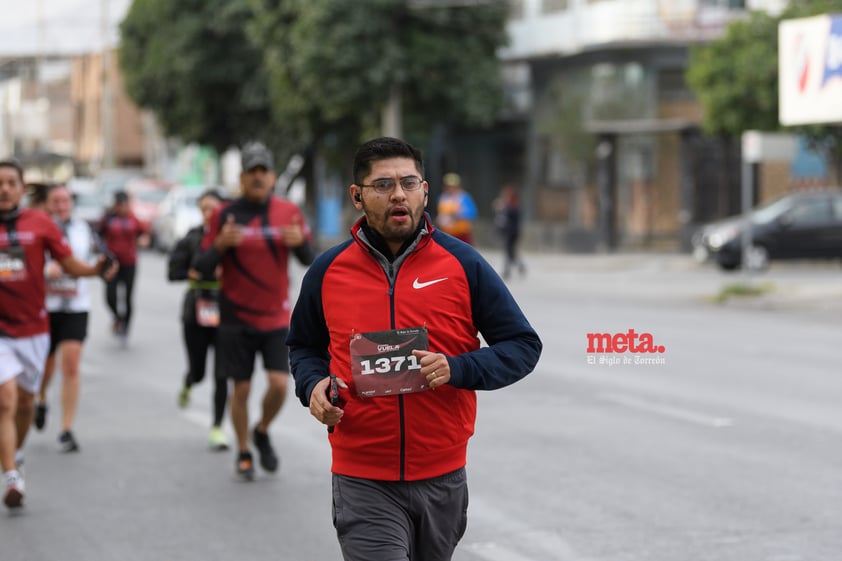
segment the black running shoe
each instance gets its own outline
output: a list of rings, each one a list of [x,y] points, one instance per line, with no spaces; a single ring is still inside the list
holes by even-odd
[[[61,447],[61,451],[65,453],[74,452],[80,451],[78,444],[70,431],[65,431],[60,434],[58,441]]]
[[[48,407],[46,403],[37,403],[35,409],[34,419],[33,420],[35,428],[40,431],[45,427],[46,423],[46,418]]]
[[[236,463],[236,474],[239,479],[247,481],[253,481],[255,472],[252,457],[250,452],[239,452]]]
[[[253,431],[253,440],[258,450],[260,459],[260,464],[262,468],[269,472],[275,472],[278,467],[278,458],[273,449],[267,433],[259,431],[256,426]]]

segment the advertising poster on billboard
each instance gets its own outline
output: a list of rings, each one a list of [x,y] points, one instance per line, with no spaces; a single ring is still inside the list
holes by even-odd
[[[779,27],[779,121],[786,126],[795,125],[842,123],[842,35],[842,13],[782,21]]]

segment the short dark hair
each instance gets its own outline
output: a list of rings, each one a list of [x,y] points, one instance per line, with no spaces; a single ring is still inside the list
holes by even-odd
[[[46,202],[48,193],[52,188],[54,184],[38,182],[31,183],[27,183],[26,188],[30,203],[30,204],[37,205],[43,204]]]
[[[222,195],[218,189],[214,188],[208,188],[201,193],[196,201],[201,201],[208,197],[214,198],[220,202],[224,202],[228,199]]]
[[[376,161],[393,158],[399,158],[403,157],[415,160],[417,169],[423,180],[424,172],[424,165],[421,151],[412,145],[402,140],[391,137],[380,137],[367,141],[358,148],[354,158],[353,169],[353,176],[355,184],[362,184],[367,176],[371,171],[371,164]]]
[[[113,193],[113,201],[115,204],[120,203],[125,203],[129,201],[129,196],[127,192],[123,190],[120,190]]]
[[[21,164],[17,160],[13,159],[4,159],[0,161],[0,167],[10,167],[16,170],[20,180],[22,184],[24,183],[23,178],[23,168]]]

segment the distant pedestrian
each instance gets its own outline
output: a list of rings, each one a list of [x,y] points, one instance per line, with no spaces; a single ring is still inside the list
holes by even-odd
[[[312,237],[303,215],[296,205],[272,194],[277,178],[271,152],[263,144],[254,142],[242,149],[241,196],[214,212],[192,266],[206,278],[211,278],[217,267],[221,267],[220,320],[216,341],[216,375],[234,379],[233,394],[230,401],[231,418],[237,440],[236,474],[245,481],[254,479],[254,467],[249,445],[248,403],[256,355],[261,353],[268,380],[267,389],[262,401],[262,414],[251,433],[263,469],[269,472],[277,471],[279,460],[269,438],[269,425],[282,408],[286,395],[289,369],[288,350],[285,344],[290,315],[288,261],[292,254],[304,265],[309,265],[315,256]]]
[[[101,257],[94,266],[75,259],[69,244],[59,228],[44,211],[20,207],[24,194],[23,170],[16,161],[0,160],[0,464],[4,473],[4,504],[11,509],[22,507],[24,497],[24,483],[19,467],[23,461],[23,445],[28,431],[33,421],[34,395],[39,389],[50,342],[49,320],[45,304],[45,267],[47,255],[56,260],[67,273],[76,277],[91,276],[103,273],[107,262]],[[113,267],[105,270],[105,276],[114,275]]]
[[[34,423],[36,429],[43,430],[46,424],[48,408],[47,398],[48,388],[56,369],[57,357],[60,357],[62,380],[61,401],[62,423],[59,441],[62,452],[74,452],[80,449],[72,429],[77,410],[80,392],[80,367],[82,348],[86,337],[91,300],[89,280],[68,275],[57,261],[50,259],[46,267],[47,287],[46,306],[49,313],[50,327],[50,345],[35,410]],[[65,186],[59,185],[51,188],[47,194],[46,209],[62,231],[77,259],[92,264],[96,262],[98,251],[98,239],[87,222],[73,216],[73,197]]]
[[[47,195],[51,186],[47,183],[37,182],[31,182],[26,184],[26,207],[47,212],[46,203],[47,205]]]
[[[519,196],[515,187],[511,185],[505,185],[498,196],[493,202],[494,218],[495,227],[503,239],[505,256],[502,277],[508,279],[513,268],[517,268],[521,276],[525,275],[526,269],[523,261],[518,252],[518,243],[521,231],[521,210]]]
[[[543,345],[499,276],[476,250],[435,229],[425,211],[428,195],[421,152],[396,138],[377,138],[358,147],[349,194],[355,208],[365,214],[351,229],[352,238],[330,249],[317,258],[304,277],[287,338],[297,397],[318,421],[330,427],[333,521],[345,561],[449,561],[467,525],[468,492],[465,452],[476,421],[477,390],[496,390],[520,380],[535,368]]]
[[[119,191],[114,194],[113,204],[100,222],[99,234],[107,249],[116,259],[119,264],[119,270],[116,276],[106,284],[106,302],[113,316],[112,332],[125,341],[133,312],[133,295],[139,246],[148,245],[148,234],[146,228],[130,209],[128,194],[124,191]]]
[[[443,191],[438,201],[436,223],[442,231],[460,239],[469,244],[473,244],[473,223],[476,219],[478,214],[476,204],[468,192],[463,189],[460,176],[455,173],[448,173],[443,178]]]
[[[187,357],[188,368],[178,395],[178,405],[183,408],[189,405],[192,386],[201,382],[205,376],[208,351],[215,343],[219,318],[219,298],[220,284],[217,269],[208,278],[192,267],[192,262],[209,225],[210,217],[223,202],[223,198],[217,190],[207,190],[199,196],[198,202],[203,218],[203,223],[193,228],[177,243],[170,254],[168,262],[168,280],[173,281],[188,280],[188,287],[184,297],[182,309],[182,334]],[[227,398],[227,379],[213,373],[214,383],[212,423],[208,439],[210,450],[228,450],[228,441],[221,427]]]

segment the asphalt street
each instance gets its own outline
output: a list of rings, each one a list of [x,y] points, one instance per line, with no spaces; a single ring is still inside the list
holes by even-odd
[[[471,498],[468,529],[453,561],[837,561],[842,558],[842,449],[838,444],[842,426],[842,380],[838,375],[842,287],[839,263],[774,266],[762,275],[725,274],[682,255],[621,254],[588,256],[529,254],[527,276],[510,281],[511,289],[546,344],[536,371],[513,387],[480,394],[477,430],[469,449],[468,469]],[[52,411],[45,432],[31,432],[26,451],[27,506],[20,516],[0,516],[1,561],[199,561],[293,559],[327,561],[341,559],[330,517],[329,449],[324,430],[291,395],[270,433],[283,459],[280,474],[260,474],[253,484],[233,480],[234,452],[212,453],[205,448],[210,415],[210,384],[198,385],[188,410],[176,407],[176,395],[184,367],[178,319],[183,285],[165,282],[163,256],[145,252],[139,266],[136,321],[126,349],[108,333],[109,322],[99,293],[83,358],[83,395],[76,429],[82,452],[67,456],[57,452],[58,384],[51,388]],[[664,352],[588,352],[589,334],[621,343],[651,341]],[[735,284],[764,285],[766,294],[714,302],[715,296]],[[259,370],[250,411],[257,414],[263,378]],[[488,250],[489,261],[499,265],[500,252]],[[295,267],[292,285],[297,288],[303,271]]]

